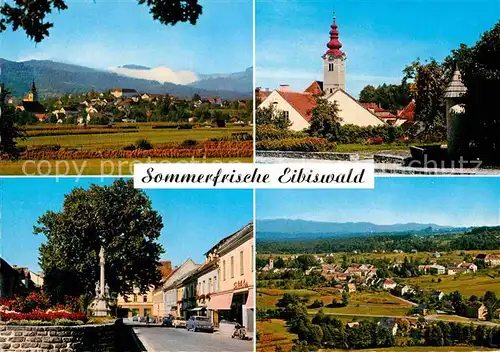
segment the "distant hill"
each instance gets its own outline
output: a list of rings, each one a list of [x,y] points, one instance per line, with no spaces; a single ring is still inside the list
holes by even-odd
[[[464,228],[444,226],[430,223],[407,223],[387,225],[379,225],[367,222],[349,222],[345,223],[323,222],[301,220],[281,219],[272,219],[268,220],[257,220],[256,228],[258,233],[258,241],[270,240],[277,241],[310,239],[338,237],[368,236],[376,234],[398,234],[407,233],[432,234],[438,232],[446,232],[463,231]]]
[[[190,84],[190,86],[202,89],[209,90],[241,91],[242,87],[253,87],[253,68],[248,68],[247,70],[240,72],[230,74],[200,75],[200,80],[196,82]]]
[[[14,97],[21,97],[26,94],[30,87],[32,79],[35,79],[40,96],[45,97],[82,93],[90,90],[105,91],[114,88],[131,88],[141,92],[168,94],[183,98],[191,98],[195,92],[203,96],[220,96],[226,99],[249,99],[252,95],[252,86],[245,77],[239,73],[234,76],[228,75],[224,85],[220,79],[206,78],[213,81],[208,82],[203,79],[188,86],[169,83],[160,83],[156,81],[127,77],[104,70],[93,69],[87,67],[56,62],[47,60],[34,60],[18,62],[0,59],[0,65],[1,71],[0,82],[10,89]],[[136,65],[125,65],[124,67],[131,69],[148,69],[147,67]]]

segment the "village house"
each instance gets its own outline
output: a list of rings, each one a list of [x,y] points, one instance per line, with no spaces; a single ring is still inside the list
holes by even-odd
[[[478,254],[475,259],[477,262],[481,262],[489,266],[500,266],[500,254]]]
[[[382,288],[386,290],[391,290],[395,288],[396,288],[397,285],[395,281],[391,278],[387,278],[383,281],[382,286]]]
[[[444,295],[445,294],[441,291],[439,290],[432,292],[431,298],[435,300],[439,300],[438,301],[443,299]]]
[[[378,322],[379,327],[389,330],[393,336],[395,336],[398,330],[398,324],[394,318],[384,318]]]
[[[268,271],[273,271],[274,267],[274,259],[272,255],[269,257],[269,261],[261,270],[265,272]]]
[[[352,283],[349,283],[346,285],[348,293],[352,293],[356,292],[356,285]]]
[[[138,96],[137,95],[138,93],[135,89],[123,88],[115,88],[110,90],[110,94],[114,96],[116,98],[120,98],[125,97],[125,98]]]
[[[467,305],[466,304],[465,311],[465,316],[471,318],[475,318],[479,320],[486,320],[487,314],[487,309],[485,305],[479,302],[476,303]]]
[[[437,264],[428,264],[424,265],[419,265],[418,268],[419,271],[425,274],[433,274],[442,275],[446,273],[447,271],[445,267],[441,265]]]
[[[155,289],[156,288],[152,287],[146,292],[140,292],[139,288],[134,288],[132,294],[124,295],[119,295],[117,298],[117,305],[118,309],[117,314],[118,316],[131,318],[135,316],[143,317],[147,316],[151,317],[155,316],[153,309],[154,307],[154,300],[153,300]],[[170,261],[161,261],[157,269],[163,278],[169,275],[172,269]]]

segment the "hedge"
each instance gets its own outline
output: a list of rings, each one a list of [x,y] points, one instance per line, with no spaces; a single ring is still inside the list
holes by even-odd
[[[256,143],[256,149],[266,151],[266,150],[279,151],[290,151],[313,152],[328,152],[335,151],[336,147],[336,144],[328,141],[326,139],[322,138],[306,137],[308,138],[299,138],[278,140],[274,140],[260,141]]]
[[[308,137],[308,134],[304,132],[300,132],[294,131],[287,129],[281,129],[271,125],[256,126],[256,140],[258,141],[273,140],[277,140],[299,138],[304,138]]]

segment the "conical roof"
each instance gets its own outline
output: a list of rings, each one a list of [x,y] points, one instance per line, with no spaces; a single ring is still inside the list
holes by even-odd
[[[453,75],[452,79],[449,84],[445,91],[444,97],[447,98],[456,98],[460,97],[466,93],[467,89],[462,82],[460,72],[458,68],[456,68]]]

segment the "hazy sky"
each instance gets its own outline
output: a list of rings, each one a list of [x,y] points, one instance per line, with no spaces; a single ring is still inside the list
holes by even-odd
[[[375,189],[369,190],[258,190],[256,197],[256,218],[261,219],[286,218],[333,222],[372,222],[378,224],[389,224],[415,222],[420,223],[434,223],[440,225],[463,226],[500,225],[500,179],[489,177],[400,177],[382,178],[375,179]]]
[[[160,242],[166,251],[162,257],[171,260],[173,265],[180,265],[189,257],[199,263],[204,261],[204,253],[223,238],[251,222],[253,218],[253,197],[252,190],[146,190],[146,194],[150,197],[154,209],[162,216],[164,227],[161,233]],[[27,266],[36,271],[38,270],[38,249],[41,243],[45,241],[45,235],[33,235],[33,227],[39,217],[49,210],[57,211],[61,209],[64,196],[76,186],[87,188],[91,183],[104,184],[112,184],[112,179],[88,178],[81,179],[77,184],[73,178],[56,180],[52,178],[12,178],[4,179],[0,178],[0,255],[12,265]]]
[[[366,0],[362,1],[344,0],[282,0],[278,1],[256,0],[256,64],[257,86],[274,89],[280,84],[290,84],[294,90],[303,90],[314,80],[323,80],[322,56],[326,50],[332,18],[332,12],[336,9],[342,49],[347,55],[347,91],[356,96],[366,84],[399,83],[405,66],[418,57],[423,59],[433,57],[439,60],[444,58],[461,43],[474,44],[479,38],[480,34],[489,29],[500,19],[500,0],[386,0],[382,1]]]
[[[188,70],[200,73],[227,73],[241,71],[251,66],[253,61],[252,28],[252,0],[200,0],[204,12],[195,27],[188,23],[179,23],[175,26],[165,26],[153,20],[146,5],[139,5],[137,0],[67,0],[68,9],[59,13],[55,12],[49,17],[54,24],[48,38],[38,45],[30,41],[22,31],[2,33],[0,57],[17,61],[33,59],[47,59],[105,69],[126,64],[135,64],[151,67],[166,66],[175,71]]]

